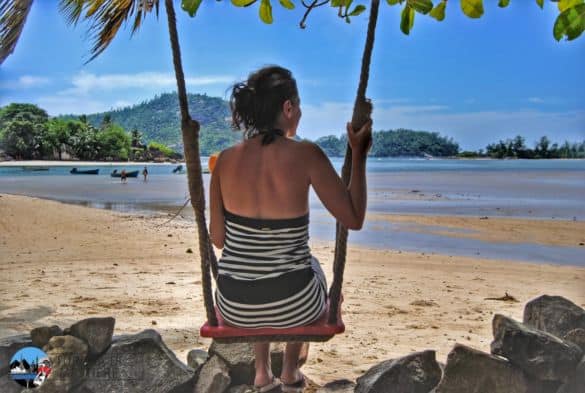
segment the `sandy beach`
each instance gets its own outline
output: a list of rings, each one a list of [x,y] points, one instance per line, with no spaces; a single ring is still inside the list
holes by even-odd
[[[136,332],[149,328],[158,329],[167,345],[184,361],[189,349],[208,347],[209,340],[198,337],[198,330],[204,319],[195,227],[187,220],[175,220],[167,224],[168,215],[143,216],[77,206],[28,197],[1,194],[0,201],[0,269],[2,280],[0,287],[0,336],[21,333],[39,325],[56,324],[65,327],[77,320],[90,316],[115,316],[117,334]],[[319,384],[345,377],[354,379],[374,364],[387,359],[426,349],[436,349],[438,360],[443,361],[456,341],[488,352],[491,339],[491,319],[496,312],[521,320],[524,303],[541,294],[562,295],[585,308],[585,267],[563,266],[378,249],[357,248],[350,245],[344,285],[346,333],[324,344],[313,344],[305,373]],[[576,246],[584,241],[585,225],[581,222],[528,219],[480,219],[445,216],[437,217],[375,214],[367,220],[392,220],[467,229],[475,236],[486,241],[521,241],[539,244]],[[311,242],[313,253],[321,260],[330,281],[333,243]],[[486,299],[502,297],[506,292],[519,302],[507,302]],[[195,253],[186,253],[190,247]]]

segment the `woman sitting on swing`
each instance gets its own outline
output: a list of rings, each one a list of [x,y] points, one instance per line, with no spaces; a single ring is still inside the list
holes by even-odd
[[[324,274],[317,260],[312,256],[308,245],[309,203],[309,186],[313,187],[316,193],[329,212],[348,229],[359,230],[363,225],[367,197],[365,171],[366,156],[371,144],[371,121],[356,132],[348,122],[347,133],[353,161],[350,186],[345,187],[327,157],[316,144],[294,140],[301,115],[300,100],[295,80],[289,70],[276,66],[269,66],[252,73],[247,81],[234,85],[230,99],[233,127],[244,132],[244,141],[223,151],[218,157],[212,173],[210,192],[210,234],[213,245],[223,249],[218,265],[216,301],[220,314],[227,324],[244,328],[288,328],[310,324],[321,317],[326,308],[327,290]],[[303,343],[288,343],[285,350],[281,379],[283,391],[299,391],[304,387],[305,381],[299,369],[299,357]],[[280,389],[280,383],[272,374],[270,363],[270,342],[255,343],[255,385],[261,393]]]

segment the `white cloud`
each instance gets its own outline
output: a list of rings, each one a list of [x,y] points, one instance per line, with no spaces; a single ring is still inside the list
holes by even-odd
[[[81,99],[76,96],[68,96],[57,95],[53,96],[42,96],[35,100],[33,102],[48,112],[52,116],[64,114],[88,114],[106,111],[113,109],[112,105],[105,102],[87,97]]]
[[[71,80],[73,87],[64,90],[59,93],[63,95],[80,94],[85,94],[92,93],[96,91],[108,91],[124,89],[151,89],[157,91],[165,89],[176,89],[176,80],[173,74],[153,72],[144,72],[133,74],[106,74],[98,75],[91,73],[81,72],[76,75]],[[235,79],[234,77],[225,75],[209,75],[198,77],[186,77],[186,84],[189,86],[200,86],[232,83]]]
[[[539,97],[529,97],[528,100],[531,103],[540,104],[545,103],[545,100]]]
[[[484,148],[488,144],[520,134],[524,136],[529,146],[542,135],[546,135],[554,141],[562,141],[566,139],[573,141],[585,139],[585,110],[570,110],[559,112],[548,112],[524,109],[504,111],[478,111],[470,112],[454,111],[443,105],[410,105],[382,106],[378,105],[373,110],[374,130],[385,130],[401,128],[438,132],[442,135],[453,138],[464,149],[475,149]],[[353,104],[328,102],[317,106],[303,105],[303,114],[299,130],[299,135],[313,139],[326,135],[339,135],[344,132],[346,122],[351,118]]]
[[[174,74],[169,74],[154,72],[144,72],[133,74],[97,74],[85,72],[80,72],[72,77],[69,86],[51,95],[42,96],[30,100],[48,111],[50,115],[67,114],[87,114],[106,111],[139,103],[141,99],[150,98],[162,91],[176,91],[176,80]],[[186,77],[186,85],[192,89],[203,86],[210,92],[217,90],[223,91],[226,85],[234,81],[235,77],[224,75],[208,75],[197,77]],[[216,86],[221,86],[220,90]]]
[[[0,88],[13,89],[21,89],[34,88],[46,85],[52,82],[50,79],[45,77],[27,75],[23,75],[18,78],[19,79],[13,80],[4,81],[0,84]]]

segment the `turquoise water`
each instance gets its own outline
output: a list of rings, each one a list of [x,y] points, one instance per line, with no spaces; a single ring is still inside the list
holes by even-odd
[[[559,219],[581,221],[585,220],[585,160],[505,160],[379,159],[371,158],[368,162],[368,213],[451,215],[528,218],[550,220]],[[189,197],[186,174],[171,174],[177,164],[147,165],[150,179],[145,183],[140,176],[124,184],[108,175],[114,170],[142,170],[144,164],[122,166],[118,165],[78,166],[79,170],[100,168],[100,175],[69,175],[72,166],[50,167],[48,171],[26,171],[19,167],[0,167],[0,192],[40,197],[105,209],[150,214],[174,214]],[[421,233],[417,233],[407,226],[368,221],[361,232],[350,232],[350,242],[360,246],[455,255],[480,256],[488,258],[525,260],[564,264],[585,265],[585,248],[577,244],[573,247],[551,247],[533,244],[489,243],[476,240]],[[320,240],[332,240],[334,236],[334,222],[315,194],[310,193],[311,237]],[[343,159],[332,159],[333,164],[339,171]],[[186,219],[192,219],[192,210],[186,209],[182,212]],[[208,188],[209,174],[204,174],[204,186]],[[207,158],[203,157],[201,166],[206,167]]]

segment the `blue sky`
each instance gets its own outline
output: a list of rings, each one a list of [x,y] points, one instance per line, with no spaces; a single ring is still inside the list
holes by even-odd
[[[434,131],[453,138],[465,149],[485,148],[488,143],[522,134],[530,147],[541,136],[546,134],[555,142],[585,140],[585,36],[571,42],[556,42],[551,34],[557,11],[547,0],[543,11],[531,0],[515,0],[507,9],[498,9],[496,1],[486,1],[486,13],[480,20],[471,20],[462,15],[457,1],[449,2],[446,19],[442,24],[418,14],[410,37],[399,31],[400,9],[382,2],[373,57],[368,94],[374,101],[374,130],[405,128]],[[189,92],[225,97],[230,84],[245,78],[249,72],[265,64],[279,64],[291,69],[296,76],[302,100],[303,116],[299,128],[299,135],[312,139],[325,135],[340,135],[350,115],[357,84],[367,20],[367,12],[347,25],[332,8],[324,7],[314,10],[304,31],[297,27],[304,9],[286,11],[274,0],[274,24],[265,26],[257,17],[258,6],[240,9],[225,1],[206,0],[195,18],[191,18],[177,7],[179,32]],[[93,62],[85,65],[91,45],[84,25],[68,26],[58,11],[56,1],[35,1],[16,51],[0,66],[0,106],[12,102],[33,102],[54,115],[66,113],[91,113],[138,103],[160,93],[176,90],[163,6],[158,20],[149,16],[138,34],[131,38],[129,29],[121,30],[111,46]]]

